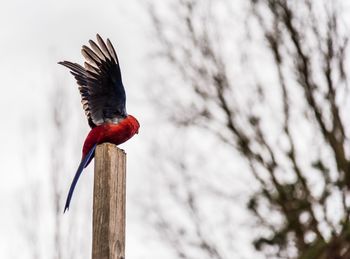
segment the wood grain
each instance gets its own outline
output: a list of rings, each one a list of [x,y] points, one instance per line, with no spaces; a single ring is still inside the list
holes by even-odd
[[[93,204],[93,232],[92,259],[125,259],[125,213],[126,191],[126,153],[113,144],[105,143],[97,146],[95,153],[94,191]]]

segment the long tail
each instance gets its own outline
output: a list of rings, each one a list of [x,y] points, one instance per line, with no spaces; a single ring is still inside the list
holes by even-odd
[[[96,148],[97,144],[95,144],[90,150],[86,156],[82,159],[72,182],[70,187],[68,195],[66,201],[65,205],[64,212],[69,209],[70,202],[76,185],[79,178],[83,170],[88,164],[92,159],[94,156],[94,152]]]

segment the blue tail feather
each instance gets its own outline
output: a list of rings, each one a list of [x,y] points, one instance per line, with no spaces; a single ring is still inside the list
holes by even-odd
[[[79,178],[83,170],[90,162],[94,156],[94,152],[96,148],[97,144],[95,144],[90,150],[86,156],[80,163],[76,173],[71,184],[68,195],[66,201],[65,205],[64,212],[69,209],[70,202],[76,185]]]

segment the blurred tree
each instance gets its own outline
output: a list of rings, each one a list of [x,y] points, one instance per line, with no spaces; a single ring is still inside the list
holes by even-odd
[[[53,218],[54,223],[53,226],[54,229],[53,234],[53,259],[72,258],[75,256],[64,256],[64,252],[73,252],[68,249],[65,251],[63,246],[62,219],[62,202],[64,199],[62,195],[62,172],[65,165],[61,162],[65,160],[65,138],[66,134],[65,119],[69,113],[64,104],[65,99],[67,99],[66,92],[62,86],[56,84],[51,98],[51,102],[50,109],[53,127],[53,142],[50,146],[50,191],[52,192]]]
[[[49,164],[50,168],[49,181],[49,191],[51,191],[50,202],[53,208],[52,220],[53,222],[53,231],[52,235],[53,241],[53,259],[71,259],[79,257],[88,257],[90,254],[89,242],[91,235],[90,223],[91,219],[88,212],[91,206],[88,202],[88,199],[80,200],[80,208],[75,211],[71,211],[68,216],[63,214],[63,206],[65,201],[67,189],[69,185],[64,186],[71,181],[72,173],[67,170],[67,164],[71,162],[68,150],[70,146],[69,143],[76,137],[68,135],[68,131],[73,135],[69,127],[72,123],[74,120],[77,127],[82,125],[76,122],[76,114],[71,106],[71,99],[69,96],[68,85],[56,77],[53,89],[50,98],[49,110],[52,121],[52,141],[49,146],[50,150]],[[76,161],[79,161],[79,154]],[[82,231],[78,230],[83,227]]]
[[[180,0],[171,2],[164,8],[150,4],[149,9],[158,42],[158,60],[163,67],[160,71],[166,79],[154,100],[169,116],[171,122],[177,126],[193,127],[206,130],[217,137],[218,147],[222,142],[239,152],[259,186],[258,190],[252,194],[247,205],[249,210],[256,218],[262,231],[256,237],[254,243],[256,249],[271,258],[318,258],[323,259],[350,258],[350,227],[349,218],[350,156],[347,111],[349,106],[348,79],[348,42],[346,22],[342,20],[342,1],[285,0],[211,1]],[[181,161],[175,161],[177,172],[186,172],[187,179],[181,183],[169,180],[170,189],[182,183],[186,199],[175,195],[173,201],[183,204],[182,209],[190,213],[189,224],[195,228],[197,233],[192,240],[192,247],[186,248],[186,228],[169,232],[175,222],[167,219],[167,215],[159,209],[158,229],[172,246],[180,258],[196,258],[191,250],[194,245],[201,254],[200,258],[233,258],[217,249],[221,240],[211,238],[210,234],[201,231],[205,221],[198,211],[198,193],[191,186],[191,173]],[[221,181],[223,188],[227,188],[226,183]],[[170,69],[166,75],[166,64]]]
[[[83,126],[75,120],[77,114],[71,106],[72,101],[69,95],[68,86],[60,77],[54,76],[52,86],[47,93],[49,102],[46,117],[50,121],[44,125],[45,130],[49,129],[49,141],[44,143],[44,148],[48,150],[47,163],[49,169],[45,168],[45,174],[40,177],[40,181],[33,182],[33,178],[37,177],[39,169],[35,167],[39,149],[37,140],[33,135],[38,130],[32,124],[37,119],[30,116],[25,117],[28,121],[28,130],[23,133],[23,138],[27,148],[23,152],[23,166],[27,178],[25,187],[20,196],[20,206],[21,210],[19,227],[28,246],[31,258],[37,259],[42,258],[62,259],[85,258],[90,255],[91,222],[90,209],[91,205],[88,198],[78,200],[76,210],[70,211],[68,216],[63,214],[63,208],[66,192],[72,177],[72,170],[67,170],[68,164],[74,168],[79,158],[79,149],[75,150],[76,160],[71,159],[70,145],[77,138],[68,127],[74,121],[76,127]],[[44,159],[40,157],[40,165],[44,164]],[[81,131],[77,130],[76,135]]]

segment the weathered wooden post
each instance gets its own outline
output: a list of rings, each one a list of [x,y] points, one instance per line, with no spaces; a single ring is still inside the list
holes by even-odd
[[[115,145],[107,143],[97,146],[95,153],[94,185],[93,204],[93,232],[92,259],[124,259],[125,255],[125,220],[126,186],[126,153]]]

